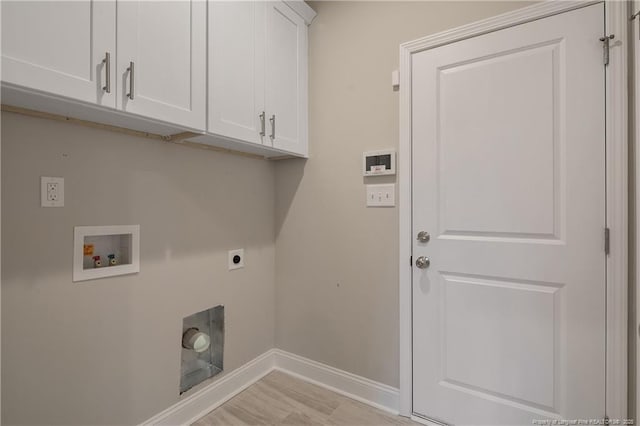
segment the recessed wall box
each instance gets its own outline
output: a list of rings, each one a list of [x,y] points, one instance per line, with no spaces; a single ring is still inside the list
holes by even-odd
[[[193,314],[183,319],[183,329],[181,337],[181,369],[180,394],[184,393],[196,385],[222,372],[223,368],[224,346],[224,305],[219,305],[209,309]],[[208,336],[208,341],[205,341],[201,348],[195,348],[191,341],[199,334]]]
[[[383,150],[379,151],[363,152],[363,175],[366,176],[389,175],[396,175],[396,152],[393,150]]]
[[[139,225],[126,225],[124,226],[80,226],[74,228],[73,277],[73,282],[102,278],[112,276],[136,273],[140,271],[139,252],[139,242],[140,230]]]

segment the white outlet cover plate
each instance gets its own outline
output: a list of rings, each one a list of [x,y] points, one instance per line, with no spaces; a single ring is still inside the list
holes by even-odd
[[[395,206],[395,184],[380,184],[376,185],[366,185],[367,207],[391,207]]]
[[[237,249],[233,250],[228,251],[228,269],[231,270],[239,269],[244,267],[244,249]],[[236,264],[232,261],[236,255],[241,257],[240,258],[240,262]]]
[[[64,207],[64,178],[60,177],[41,177],[41,207]],[[57,199],[53,200],[48,199],[47,192],[48,194],[48,188],[51,183],[57,185],[57,188],[55,196]]]

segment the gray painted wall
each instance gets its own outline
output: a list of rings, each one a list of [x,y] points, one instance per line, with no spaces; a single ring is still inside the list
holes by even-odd
[[[182,317],[221,303],[226,307],[225,369],[228,373],[274,346],[274,168],[270,162],[190,148],[57,122],[2,113],[2,341],[2,424],[135,424],[155,415],[179,400],[180,348]],[[76,283],[72,283],[72,250],[74,225],[141,224],[141,270],[140,274]],[[61,176],[65,178],[65,208],[40,208],[40,176]],[[244,247],[245,269],[227,272],[227,250]]]
[[[400,43],[528,5],[524,2],[384,2],[318,1],[309,4],[319,13],[309,29],[310,160],[288,160],[276,166],[277,213],[276,238],[276,344],[280,348],[389,385],[398,386],[398,216],[396,208],[365,208],[365,183],[394,183],[396,178],[382,177],[362,179],[361,164],[363,151],[398,147],[398,93],[391,90],[391,72],[398,68]]]
[[[2,341],[2,420],[4,424],[135,424],[178,402],[181,320],[187,315],[222,302],[227,307],[225,361],[227,373],[274,346],[394,386],[398,386],[398,354],[397,209],[366,209],[363,183],[395,182],[395,177],[362,179],[361,170],[362,151],[398,146],[398,93],[390,91],[390,72],[398,67],[398,43],[528,5],[523,2],[312,2],[319,15],[310,28],[310,159],[275,163],[198,150],[88,128],[2,113]],[[137,275],[80,283],[71,283],[72,236],[75,225],[141,224],[141,272]],[[65,176],[66,206],[60,209],[39,208],[39,176]],[[227,273],[226,249],[246,248],[246,269]]]

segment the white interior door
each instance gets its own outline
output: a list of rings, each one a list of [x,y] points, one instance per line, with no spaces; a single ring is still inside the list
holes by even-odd
[[[115,107],[115,46],[116,10],[115,1],[84,0],[78,1],[2,1],[2,72],[3,81],[24,87],[100,105]],[[108,71],[111,78],[110,94],[104,89]],[[108,52],[110,56],[109,70],[104,60]]]
[[[274,136],[270,139],[275,148],[307,155],[307,146],[305,137],[306,129],[306,96],[306,69],[301,69],[307,61],[306,55],[307,37],[306,25],[303,19],[298,15],[283,2],[268,2],[267,7],[266,77],[266,103],[268,119],[268,135]]]
[[[604,35],[604,7],[602,3],[414,54],[412,60],[413,259],[430,258],[430,267],[413,269],[413,410],[417,415],[452,424],[531,424],[534,419],[593,419],[605,416],[605,256],[604,247],[605,207],[605,107],[603,51],[599,38]],[[428,243],[415,239],[420,230],[432,234]]]
[[[258,1],[226,1],[210,0],[208,4],[209,23],[208,44],[209,75],[208,88],[209,92],[208,131],[220,135],[258,144],[269,140],[266,136],[267,117],[265,111],[264,73],[265,59],[265,3]]]
[[[117,71],[119,88],[118,95],[118,107],[129,112],[198,130],[205,130],[206,123],[206,0],[140,1],[118,1],[117,20]],[[133,62],[133,73],[130,69]]]

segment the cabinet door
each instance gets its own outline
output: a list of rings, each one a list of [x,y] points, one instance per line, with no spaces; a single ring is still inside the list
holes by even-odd
[[[303,19],[285,4],[281,2],[269,2],[267,7],[266,80],[267,136],[276,135],[273,139],[273,147],[307,156],[307,28]]]
[[[120,86],[118,92],[118,107],[125,111],[199,130],[204,130],[206,117],[206,6],[205,0],[175,1],[126,1],[118,1],[117,54],[117,75]]]
[[[94,0],[76,1],[2,1],[2,78],[4,82],[91,103],[115,107],[115,43],[116,8],[114,1]],[[110,72],[110,94],[105,90],[107,73]],[[110,56],[110,69],[103,60],[108,52]]]
[[[210,0],[208,6],[209,37],[208,50],[209,65],[208,120],[208,132],[253,143],[262,144],[265,139],[266,124],[264,101],[265,3],[258,1],[216,1]]]

